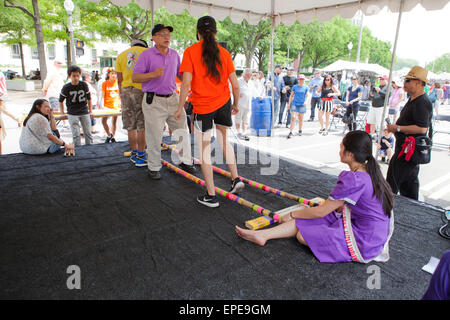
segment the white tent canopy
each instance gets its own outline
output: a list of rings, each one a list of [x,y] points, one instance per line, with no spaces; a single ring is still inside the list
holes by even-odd
[[[351,61],[339,60],[320,70],[326,72],[333,72],[345,70],[350,71],[358,71],[369,72],[373,73],[377,75],[387,75],[389,72],[389,70],[377,64],[361,63]]]
[[[257,24],[262,19],[271,18],[271,40],[269,64],[269,74],[272,74],[273,58],[273,49],[274,27],[282,22],[286,25],[291,25],[297,21],[301,23],[308,23],[316,18],[320,21],[331,20],[334,16],[339,15],[344,18],[352,18],[360,9],[365,16],[378,14],[386,6],[390,11],[399,13],[391,63],[389,78],[392,78],[392,68],[395,57],[402,12],[410,11],[420,3],[425,10],[438,10],[443,8],[450,0],[300,0],[194,0],[134,0],[142,9],[152,9],[152,28],[153,26],[153,11],[163,6],[170,12],[177,14],[187,10],[191,16],[199,17],[207,13],[220,21],[229,16],[233,22],[238,23],[245,19],[249,24]],[[110,0],[117,5],[126,5],[133,0]],[[389,85],[382,118],[384,119],[389,95]],[[381,120],[380,133],[385,125]],[[88,0],[97,2],[100,0]]]
[[[176,14],[180,14],[186,9],[191,16],[199,17],[207,13],[217,19],[222,20],[229,16],[233,22],[239,23],[244,19],[251,24],[257,24],[261,19],[274,17],[274,22],[276,26],[281,22],[287,25],[291,25],[297,20],[303,23],[310,23],[315,17],[320,21],[326,21],[332,19],[335,15],[339,15],[344,18],[352,18],[359,9],[367,16],[374,15],[381,11],[384,7],[388,7],[391,12],[398,12],[400,7],[400,0],[304,0],[300,1],[286,0],[174,0],[134,0],[142,9],[152,9],[156,10],[163,6],[170,12]],[[427,10],[434,10],[441,9],[447,4],[448,0],[404,0],[404,4],[403,11],[410,11],[419,3]],[[132,0],[110,0],[117,5],[128,5]]]

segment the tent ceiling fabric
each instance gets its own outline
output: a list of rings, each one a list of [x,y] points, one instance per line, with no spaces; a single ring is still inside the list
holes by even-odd
[[[274,0],[274,8],[275,26],[282,22],[284,25],[292,25],[297,20],[302,23],[308,23],[316,18],[320,21],[327,21],[338,15],[344,18],[352,18],[358,10],[362,10],[366,16],[374,15],[381,11],[383,8],[388,7],[391,12],[399,12],[400,0],[304,0],[300,1],[286,0]],[[204,1],[200,0],[153,0],[155,10],[163,6],[170,12],[175,14],[179,14],[186,10],[194,17],[199,17],[207,13],[219,20],[223,20],[229,16],[233,22],[238,23],[245,19],[251,24],[256,24],[262,19],[272,16],[271,0],[208,0]],[[436,10],[441,9],[447,4],[449,0],[404,0],[404,12],[411,10],[419,4],[427,10]],[[150,9],[152,0],[134,0],[142,9]],[[132,0],[110,0],[117,5],[128,5]],[[97,2],[100,0],[88,0]]]

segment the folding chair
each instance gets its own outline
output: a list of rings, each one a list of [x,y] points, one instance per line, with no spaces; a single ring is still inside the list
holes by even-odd
[[[334,124],[335,129],[337,129],[337,126],[340,121],[343,117],[345,113],[345,107],[344,107],[340,104],[336,104],[333,106],[333,110],[331,114],[331,119],[330,124],[328,130],[332,130],[331,129]],[[344,127],[344,133],[345,131],[345,125]]]
[[[356,129],[359,130],[365,131],[366,121],[371,105],[371,102],[369,101],[361,101],[360,104],[359,110],[357,116],[355,120],[356,124]]]

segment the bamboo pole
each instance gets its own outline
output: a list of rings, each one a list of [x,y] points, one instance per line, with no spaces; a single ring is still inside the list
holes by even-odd
[[[241,176],[238,177],[245,183],[251,186],[274,194],[309,206],[314,207],[320,205],[319,203],[313,202],[309,200],[299,196],[277,189],[255,181],[246,178]],[[231,173],[223,169],[213,166],[211,166],[215,172],[225,176],[231,178]],[[173,145],[169,145],[162,143],[161,146],[177,153],[179,153]],[[193,157],[194,163],[200,164],[199,160]]]
[[[215,192],[220,195],[241,205],[249,208],[253,210],[278,222],[280,221],[281,217],[280,215],[275,213],[256,204],[235,195],[220,188],[215,187]],[[173,165],[162,159],[161,160],[162,164],[171,170],[178,174],[179,174],[192,181],[203,186],[205,185],[205,181],[177,167]]]

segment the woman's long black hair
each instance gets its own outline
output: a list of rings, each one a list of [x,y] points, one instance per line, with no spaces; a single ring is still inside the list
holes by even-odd
[[[42,115],[48,119],[49,121],[49,117],[48,116],[41,113],[40,108],[44,102],[49,102],[45,99],[39,99],[35,100],[29,113],[23,122],[23,126],[26,126],[26,124],[29,119],[33,114],[38,113]]]
[[[206,16],[199,19],[197,26],[197,31],[203,39],[202,50],[202,57],[203,63],[207,69],[207,76],[211,76],[215,81],[220,82],[221,77],[219,69],[221,67],[220,50],[217,42],[215,36],[217,32],[216,25],[214,18]]]
[[[365,164],[365,169],[371,178],[373,186],[373,193],[382,204],[385,213],[389,218],[394,205],[394,197],[391,188],[382,175],[380,168],[376,160],[372,154],[372,141],[370,135],[364,131],[356,130],[357,131],[352,131],[346,134],[342,142],[346,151],[353,153],[355,161],[362,164]]]

